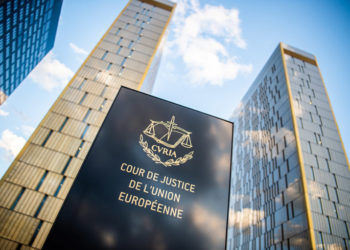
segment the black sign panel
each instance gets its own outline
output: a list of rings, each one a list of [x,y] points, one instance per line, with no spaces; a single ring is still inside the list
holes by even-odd
[[[126,88],[121,88],[87,156],[44,246],[45,249],[103,249],[107,248],[120,249],[190,249],[200,250],[225,249],[227,224],[233,125],[232,123]]]

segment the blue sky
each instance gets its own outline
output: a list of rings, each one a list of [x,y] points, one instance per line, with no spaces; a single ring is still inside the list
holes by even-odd
[[[179,0],[176,14],[171,25],[159,72],[153,94],[160,97],[222,118],[228,119],[255,78],[277,45],[281,41],[316,55],[324,79],[347,152],[350,152],[350,121],[347,110],[350,105],[349,95],[350,85],[347,81],[349,67],[347,62],[350,57],[350,1],[302,0],[291,1],[283,0],[260,1],[256,0],[216,1]],[[76,0],[72,1],[64,0],[54,49],[24,81],[0,108],[0,176],[4,173],[23,145],[72,76],[115,18],[126,4],[128,0]]]

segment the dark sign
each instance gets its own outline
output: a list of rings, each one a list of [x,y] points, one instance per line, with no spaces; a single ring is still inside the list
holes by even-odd
[[[200,250],[225,249],[227,227],[233,124],[224,120],[126,88],[121,88],[87,156],[44,246],[45,249],[103,249],[107,248],[122,249],[189,249]]]

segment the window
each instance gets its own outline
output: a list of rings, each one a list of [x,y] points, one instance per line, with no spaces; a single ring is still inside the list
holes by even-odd
[[[129,50],[134,44],[134,41],[133,40],[131,41],[130,42],[128,46]]]
[[[107,56],[109,52],[107,51],[106,50],[101,59],[104,60],[106,56]]]
[[[57,197],[58,194],[61,189],[62,186],[66,178],[66,176],[63,176],[63,177],[57,189],[54,194],[54,197]]]
[[[110,69],[112,65],[112,63],[109,63],[107,67],[107,70],[111,70]]]
[[[83,139],[87,132],[90,126],[91,125],[87,124],[82,134],[81,135],[80,139]]]
[[[120,37],[119,41],[118,39],[117,45],[120,45],[121,41],[122,43],[123,37]]]
[[[116,54],[118,55],[122,49],[122,46],[120,46],[117,51]]]
[[[43,175],[35,189],[37,192],[39,190],[48,173],[48,171],[46,170]]]
[[[86,92],[85,92],[79,103],[80,104],[82,104],[86,97],[88,93]]]
[[[35,214],[34,213],[34,217],[37,217],[39,214],[48,196],[49,195],[45,195],[42,200]]]
[[[272,71],[273,74],[276,70],[276,67],[274,63],[271,69]]]
[[[296,74],[295,70],[293,69],[295,68],[291,68],[292,74],[292,76],[295,76]]]
[[[6,21],[6,31],[9,31],[11,27],[11,20],[9,17]]]
[[[6,14],[8,17],[11,13],[11,3],[13,2],[9,1],[8,0],[6,7]]]
[[[106,104],[107,100],[108,99],[104,99],[104,100],[99,108],[99,111],[103,111],[101,110],[103,109],[105,104]]]
[[[72,159],[72,156],[70,156],[62,171],[61,173],[62,175],[65,174],[66,170],[68,167]]]
[[[18,202],[23,194],[25,190],[25,189],[23,186],[22,188],[16,199],[12,205],[10,209],[13,210],[14,210],[14,209],[16,206]]]
[[[2,5],[0,8],[0,21],[4,20],[3,19],[3,9],[4,9]]]
[[[129,23],[126,23],[124,27],[124,29],[127,29],[129,27]]]
[[[82,141],[74,156],[77,157],[82,149],[85,142],[83,139]]]
[[[121,66],[123,67],[125,63],[127,58],[126,57],[124,58],[123,59],[120,65]]]
[[[41,145],[43,148],[45,146],[48,140],[52,134],[53,132],[53,130],[51,129],[48,134],[44,140]]]
[[[83,122],[86,122],[87,119],[90,114],[92,109],[90,107],[86,114],[84,118],[83,117]]]
[[[118,28],[118,29],[115,34],[116,35],[118,35],[121,30],[121,28]]]
[[[66,124],[69,118],[67,117],[66,117],[59,129],[58,132],[61,132]]]

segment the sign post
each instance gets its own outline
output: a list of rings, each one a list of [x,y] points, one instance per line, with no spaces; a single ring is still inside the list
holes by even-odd
[[[233,124],[229,122],[155,97],[122,87],[107,116],[87,156],[44,246],[44,249],[70,248],[77,249],[103,249],[107,248],[124,249],[225,249],[228,216]]]

